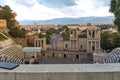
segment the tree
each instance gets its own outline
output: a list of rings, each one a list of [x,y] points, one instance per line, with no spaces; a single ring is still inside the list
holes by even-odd
[[[49,44],[50,44],[50,39],[51,41],[50,35],[46,35],[46,43]]]
[[[19,30],[21,29],[14,26],[16,25],[14,25],[16,22],[16,20],[12,20],[13,16],[13,13],[11,9],[8,5],[4,5],[6,6],[0,6],[0,19],[6,19],[7,23],[7,28],[9,29],[9,33],[12,37],[16,38],[19,37],[23,37],[21,38],[25,37],[25,30],[23,29]]]
[[[103,33],[101,33],[101,46],[103,50],[108,50],[106,49],[112,50],[113,48],[113,46],[111,42],[111,37],[110,39],[111,35],[109,33],[105,32]]]
[[[44,35],[40,33],[39,35],[38,33],[38,37],[41,38],[45,38],[47,36],[45,35]]]
[[[120,0],[111,0],[110,8],[110,12],[114,14],[115,18],[114,22],[118,27],[119,33],[120,31]]]
[[[70,30],[66,30],[66,31],[61,34],[61,35],[63,39],[63,40],[68,41],[70,37]]]
[[[57,30],[53,28],[50,28],[50,29],[46,31],[47,36],[48,35],[52,35],[53,33],[57,33]]]
[[[118,33],[113,33],[112,36],[112,43],[114,48],[120,47],[120,34]]]
[[[80,38],[87,38],[87,30],[84,30],[81,32],[82,33],[77,36]]]
[[[25,36],[25,30],[23,29],[20,30],[20,29],[16,27],[17,28],[12,28],[9,32],[9,33],[12,37],[17,38],[19,37],[24,38]]]
[[[3,6],[4,7],[0,6],[0,19],[6,19],[7,23],[8,30],[9,29],[10,29],[15,26],[12,25],[14,25],[14,21],[13,23],[11,19],[12,17],[12,12],[11,8],[7,5]]]

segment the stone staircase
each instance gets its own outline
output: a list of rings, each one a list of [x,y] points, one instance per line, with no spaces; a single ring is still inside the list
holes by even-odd
[[[19,45],[11,45],[5,48],[0,50],[0,61],[3,62],[1,61],[14,63],[20,64],[24,64],[26,57],[24,60],[24,56],[22,52],[22,47]]]

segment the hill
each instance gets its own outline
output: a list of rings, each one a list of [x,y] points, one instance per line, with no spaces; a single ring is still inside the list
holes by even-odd
[[[72,18],[59,18],[48,20],[27,20],[19,21],[20,23],[20,25],[32,25],[36,22],[38,24],[84,24],[88,23],[99,24],[112,24],[114,20],[114,16],[108,16],[104,17],[86,17]]]

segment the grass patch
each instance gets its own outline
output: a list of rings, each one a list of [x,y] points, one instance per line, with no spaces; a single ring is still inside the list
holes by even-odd
[[[1,33],[0,36],[0,41],[5,40],[8,38],[4,37]]]

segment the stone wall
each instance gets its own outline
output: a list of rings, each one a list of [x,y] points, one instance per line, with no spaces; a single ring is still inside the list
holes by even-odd
[[[11,39],[6,39],[8,40],[0,41],[0,48],[3,48],[12,44],[13,44],[13,40]]]
[[[100,61],[101,60],[106,58],[109,54],[101,52],[97,53],[93,53],[93,61],[96,62]]]
[[[120,80],[120,64],[68,64],[70,65],[66,64],[62,64],[58,65],[21,65],[15,69],[14,70],[10,70],[0,69],[0,80]]]
[[[59,50],[64,50],[77,51],[81,51],[79,50],[83,51],[81,50],[87,50],[87,39],[85,38],[79,38],[81,39],[73,40],[66,41],[62,40],[58,40],[60,41],[55,45],[54,49]],[[67,46],[66,47],[66,45],[67,45]]]

